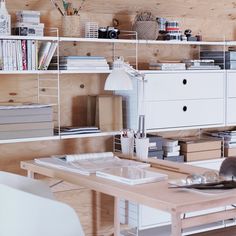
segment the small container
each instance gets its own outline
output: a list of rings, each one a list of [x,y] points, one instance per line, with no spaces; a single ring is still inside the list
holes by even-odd
[[[63,16],[62,19],[62,36],[73,37],[79,37],[81,34],[80,23],[80,19],[78,15],[74,15],[70,16]]]
[[[149,140],[149,138],[137,138],[135,139],[136,149],[136,157],[137,159],[142,161],[146,161],[148,157],[148,150],[150,145]]]
[[[121,136],[121,149],[123,154],[128,155],[132,157],[134,152],[134,137],[125,137]]]

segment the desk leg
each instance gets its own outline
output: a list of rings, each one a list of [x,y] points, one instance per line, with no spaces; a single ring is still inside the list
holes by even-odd
[[[29,170],[27,170],[27,176],[30,178],[34,179],[34,172]]]
[[[120,199],[118,197],[114,197],[114,236],[119,236],[120,234],[120,222],[119,209],[119,205]]]
[[[181,236],[182,234],[182,225],[181,214],[176,212],[172,212],[171,215],[172,224],[171,225],[171,236]]]

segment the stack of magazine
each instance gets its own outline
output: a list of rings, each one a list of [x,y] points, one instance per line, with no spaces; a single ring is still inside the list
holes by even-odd
[[[167,175],[156,172],[154,172],[143,169],[145,167],[150,167],[150,164],[139,162],[132,160],[127,160],[121,159],[116,156],[111,152],[107,152],[103,153],[76,154],[71,155],[55,156],[35,159],[35,163],[42,165],[62,170],[76,173],[89,176],[91,174],[95,174],[100,177],[119,182],[132,185],[164,180],[167,179]]]
[[[70,135],[87,134],[94,133],[98,133],[102,132],[97,128],[99,127],[59,127],[61,128],[57,127],[53,129],[55,134],[59,134],[60,132],[60,135]]]

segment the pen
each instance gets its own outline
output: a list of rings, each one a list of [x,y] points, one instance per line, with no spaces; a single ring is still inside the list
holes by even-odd
[[[51,1],[53,4],[55,6],[62,16],[64,16],[65,15],[60,8],[56,2],[53,1],[55,0],[51,0]]]

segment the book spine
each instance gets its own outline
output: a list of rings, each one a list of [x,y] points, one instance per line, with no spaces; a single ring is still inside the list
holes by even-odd
[[[23,70],[27,70],[27,51],[26,44],[26,40],[22,40],[21,42],[22,50],[22,60]]]

